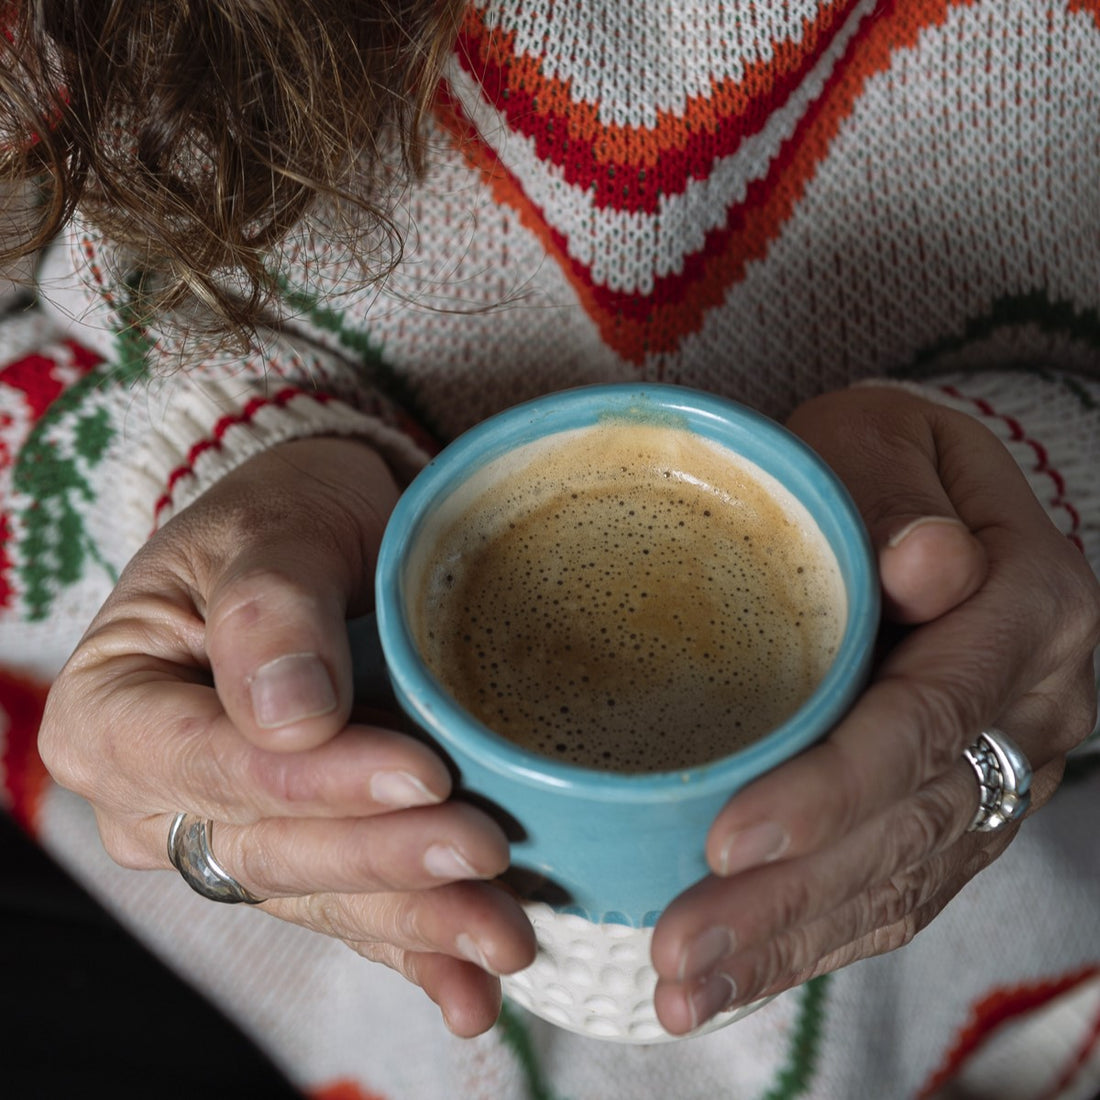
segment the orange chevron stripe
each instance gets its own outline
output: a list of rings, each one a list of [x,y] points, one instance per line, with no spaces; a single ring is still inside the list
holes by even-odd
[[[699,328],[707,311],[722,302],[729,288],[743,277],[747,264],[763,257],[801,197],[869,78],[887,69],[896,50],[913,47],[921,30],[942,24],[949,10],[974,0],[924,0],[901,3],[891,0],[862,23],[817,103],[810,108],[764,178],[751,184],[745,201],[730,209],[725,226],[712,232],[700,251],[684,258],[684,272],[657,280],[651,295],[616,295],[596,285],[589,269],[568,256],[568,241],[548,225],[542,212],[524,195],[522,188],[463,117],[454,99],[444,95],[444,119],[451,127],[470,163],[479,168],[498,202],[508,204],[557,261],[607,344],[629,361],[640,363],[647,355],[672,352],[684,337]]]
[[[816,18],[803,20],[800,36],[772,43],[772,60],[748,63],[741,79],[712,80],[709,92],[688,98],[682,115],[666,110],[658,112],[656,124],[651,127],[601,123],[597,105],[579,100],[573,93],[571,81],[543,75],[541,59],[517,50],[515,31],[486,27],[484,12],[472,6],[467,9],[461,33],[463,44],[470,51],[477,73],[492,70],[503,72],[502,100],[520,94],[538,117],[564,129],[570,139],[589,147],[597,163],[651,170],[666,151],[682,151],[702,133],[714,134],[726,120],[752,116],[762,94],[774,88],[816,56],[822,43],[850,13],[852,0],[832,0],[818,11]]]
[[[596,299],[593,282],[577,273],[582,269],[569,258],[562,236],[554,233],[537,206],[529,199],[516,179],[502,164],[493,149],[484,142],[463,112],[461,106],[444,82],[440,87],[437,98],[439,118],[450,132],[468,163],[479,172],[490,189],[496,203],[513,209],[526,229],[533,233],[546,251],[561,266],[586,312],[598,320],[602,311]]]
[[[1068,0],[1067,6],[1067,10],[1073,13],[1082,12],[1091,16],[1099,29],[1100,27],[1100,0]]]

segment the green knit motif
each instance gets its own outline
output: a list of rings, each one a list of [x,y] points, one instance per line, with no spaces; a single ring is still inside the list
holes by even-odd
[[[349,323],[343,311],[323,303],[321,299],[304,290],[293,287],[284,276],[277,279],[284,304],[294,313],[302,314],[320,331],[330,334],[337,342],[357,363],[362,380],[374,386],[376,390],[414,419],[428,434],[441,438],[438,427],[413,388],[385,359],[380,349],[368,332]]]
[[[805,1094],[810,1087],[819,1057],[826,996],[832,975],[826,974],[807,982],[801,989],[802,1000],[792,1033],[786,1062],[777,1075],[775,1081],[762,1100],[792,1100]]]
[[[114,584],[118,574],[88,532],[83,517],[96,495],[91,476],[107,454],[117,432],[108,407],[108,396],[144,381],[149,375],[148,354],[153,343],[135,303],[141,302],[141,273],[128,280],[126,303],[120,308],[114,361],[102,363],[65,390],[32,428],[13,467],[14,493],[29,502],[15,513],[22,531],[20,561],[16,569],[24,594],[25,615],[29,622],[47,620],[59,591],[78,582],[93,564],[102,570]],[[354,355],[363,371],[385,394],[425,423],[427,418],[403,379],[385,362],[367,334],[349,325],[342,314],[282,282],[285,301],[291,308],[305,313],[318,328],[334,335],[341,346]]]
[[[1062,338],[1095,352],[1100,352],[1100,313],[1090,308],[1079,308],[1064,300],[1052,301],[1041,289],[1029,293],[1003,296],[994,300],[987,314],[968,319],[961,333],[941,340],[920,349],[909,364],[896,372],[897,377],[918,380],[933,376],[943,370],[942,361],[945,357],[988,339],[999,331],[1027,328],[1039,336]],[[998,370],[1015,369],[1050,380],[1055,377],[1060,384],[1072,390],[1086,408],[1093,409],[1097,406],[1088,391],[1064,372],[1052,372],[1030,364],[1000,364]]]
[[[809,1090],[818,1064],[827,993],[832,976],[827,974],[808,981],[797,991],[800,1001],[784,1063],[779,1068],[772,1084],[759,1100],[796,1100]],[[561,1100],[548,1081],[523,1014],[505,1001],[496,1028],[497,1035],[518,1063],[526,1086],[527,1100]]]
[[[114,584],[118,574],[86,529],[83,515],[96,496],[90,476],[108,452],[117,432],[103,397],[141,381],[148,374],[147,355],[151,342],[142,327],[132,322],[116,331],[117,360],[100,364],[61,393],[32,428],[13,466],[14,495],[29,502],[16,513],[21,530],[20,559],[14,570],[21,581],[26,620],[33,622],[47,619],[59,591],[80,581],[91,564],[101,568]]]

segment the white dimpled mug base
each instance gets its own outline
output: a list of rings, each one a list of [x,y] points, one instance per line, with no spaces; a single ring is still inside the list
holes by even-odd
[[[655,1044],[687,1038],[668,1034],[657,1020],[652,999],[657,978],[650,962],[651,928],[638,928],[616,923],[596,924],[580,916],[556,911],[546,903],[532,902],[523,906],[536,932],[539,948],[535,962],[523,971],[503,979],[503,990],[510,1000],[554,1025],[593,1038],[635,1044]],[[773,998],[768,997],[717,1015],[690,1034],[696,1036],[717,1030],[754,1012]]]

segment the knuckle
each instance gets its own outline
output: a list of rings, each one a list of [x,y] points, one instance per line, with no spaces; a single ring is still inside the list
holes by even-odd
[[[279,892],[281,860],[277,856],[278,843],[276,838],[268,836],[266,829],[250,829],[247,834],[247,843],[241,843],[239,839],[230,840],[228,829],[215,827],[211,835],[211,847],[217,842],[215,855],[226,871],[247,888],[264,896]]]
[[[1050,724],[1049,749],[1057,755],[1064,755],[1082,743],[1096,729],[1098,712],[1096,688],[1090,675],[1088,683],[1082,684],[1081,690],[1066,692],[1059,700],[1059,713],[1056,721]]]
[[[917,931],[916,921],[908,917],[888,925],[877,928],[870,934],[870,953],[874,955],[887,954],[907,945],[914,939]]]
[[[751,976],[751,989],[756,991],[789,986],[794,976],[806,972],[818,961],[821,954],[821,946],[809,926],[791,930],[772,941],[760,955]]]
[[[1065,776],[1067,764],[1066,757],[1056,757],[1046,764],[1036,769],[1032,777],[1031,788],[1031,803],[1027,813],[1027,817],[1042,809],[1059,788]]]
[[[302,896],[296,900],[298,913],[296,922],[311,930],[348,942],[357,944],[361,941],[347,918],[344,901],[341,895],[328,892],[320,892]]]
[[[402,894],[346,894],[331,892],[318,892],[294,899],[296,914],[294,920],[310,929],[343,941],[358,953],[404,972],[396,960],[427,945],[429,949],[432,941],[421,936],[418,906],[409,903],[409,896]]]
[[[53,721],[43,720],[37,739],[37,750],[42,763],[52,778],[61,786],[86,796],[89,792],[78,767],[66,741],[60,734],[57,726]]]
[[[132,870],[141,870],[150,869],[152,865],[146,852],[125,830],[110,827],[100,824],[99,829],[102,844],[109,857],[119,866]]]
[[[810,912],[818,893],[810,876],[806,875],[787,875],[776,889],[771,917],[771,926],[784,930],[792,929],[803,923]]]
[[[279,806],[291,806],[308,804],[318,796],[317,772],[308,756],[292,755],[271,752],[251,751],[247,757],[247,767],[250,780]]]
[[[432,941],[422,933],[422,911],[420,905],[397,902],[400,895],[389,895],[375,907],[372,923],[375,938],[387,944],[407,948],[411,946],[425,946]]]
[[[893,848],[893,867],[906,870],[924,862],[928,857],[942,849],[945,843],[954,836],[958,826],[959,807],[949,790],[938,784],[930,784],[917,792],[911,801],[911,807],[887,830],[887,841]]]
[[[1066,755],[1089,737],[1097,727],[1098,699],[1091,650],[1086,661],[1078,663],[1076,674],[1068,678],[1054,676],[1034,690],[1019,697],[1017,709],[1006,712],[1006,729],[1031,734],[1029,758],[1036,771],[1046,762]]]
[[[239,821],[240,779],[227,756],[227,738],[208,735],[208,723],[204,720],[184,717],[179,720],[172,737],[164,739],[162,752],[168,757],[157,764],[157,774],[174,776],[178,790],[201,792],[203,811],[216,820]],[[197,807],[188,807],[193,812],[197,812]]]
[[[80,728],[80,724],[69,720],[70,704],[64,672],[48,695],[37,735],[37,748],[41,761],[53,779],[60,785],[87,798],[92,792],[91,774],[81,763],[77,748],[79,743],[69,735],[69,731]]]
[[[912,942],[921,931],[928,926],[943,909],[951,895],[926,897],[925,892],[921,890],[919,901],[897,921],[890,925],[885,925],[875,930],[869,940],[872,954],[884,954],[905,946]]]
[[[1063,538],[1047,558],[1032,562],[1025,589],[1036,593],[1028,605],[1033,615],[1040,616],[1045,610],[1045,617],[1036,619],[1042,628],[1043,644],[1040,655],[1047,672],[1089,660],[1100,641],[1100,582],[1082,553]]]
[[[770,988],[784,971],[783,966],[783,958],[789,954],[789,949],[785,945],[789,943],[791,933],[770,942],[766,947],[754,952],[749,966],[740,968],[737,978],[738,995],[754,995],[759,991]]]
[[[974,685],[987,682],[989,676],[980,668],[984,656],[975,652],[969,660],[960,660],[951,671],[944,671],[935,678],[907,682],[903,686],[912,721],[908,728],[911,741],[911,755],[916,771],[915,780],[918,785],[949,770],[956,762],[961,752],[960,741],[982,726],[982,693],[974,691]],[[960,736],[950,736],[953,730]]]
[[[212,650],[219,640],[248,637],[255,632],[279,626],[289,610],[312,600],[314,596],[306,576],[296,575],[292,570],[280,568],[273,563],[250,568],[231,577],[213,598],[207,614],[208,636]]]
[[[1100,582],[1075,549],[1073,553],[1078,555],[1077,568],[1063,571],[1070,591],[1055,602],[1058,609],[1059,634],[1074,648],[1078,648],[1091,653],[1100,642]]]
[[[360,940],[346,939],[342,941],[358,955],[371,962],[383,965],[401,974],[409,980],[413,980],[411,974],[408,962],[408,953],[390,943],[373,940]]]
[[[840,969],[860,960],[864,955],[860,941],[847,943],[830,951],[792,975],[796,984],[801,984],[813,979]]]
[[[778,939],[771,955],[769,970],[769,980],[774,981],[782,976],[796,971],[805,966],[808,959],[813,958],[817,953],[808,928],[799,928]]]
[[[873,892],[869,900],[869,914],[868,927],[873,928],[872,937],[874,942],[893,942],[895,937],[907,935],[908,939],[898,941],[894,946],[900,946],[915,934],[916,929],[909,917],[923,904],[925,883],[928,876],[921,871],[896,874],[891,877],[878,889]],[[882,950],[894,949],[890,947]]]

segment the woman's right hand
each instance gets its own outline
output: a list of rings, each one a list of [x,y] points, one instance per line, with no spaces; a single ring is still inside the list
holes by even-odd
[[[163,527],[132,561],[51,689],[39,741],[42,757],[54,778],[92,803],[106,851],[126,868],[169,868],[166,837],[179,810],[211,819],[216,859],[276,917],[337,937],[368,958],[388,964],[419,985],[438,1004],[451,1031],[469,1037],[490,1028],[501,1006],[498,974],[515,972],[534,958],[534,933],[517,902],[489,881],[509,865],[508,842],[497,824],[472,806],[449,800],[451,780],[444,763],[419,741],[389,729],[352,722],[352,671],[345,620],[370,609],[376,552],[398,489],[380,456],[358,440],[323,438],[284,443],[246,462]]]

